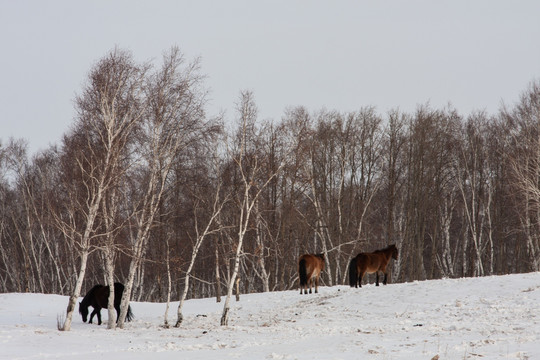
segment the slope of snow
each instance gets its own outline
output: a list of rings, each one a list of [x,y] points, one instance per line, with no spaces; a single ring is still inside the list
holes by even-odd
[[[83,323],[79,314],[75,314],[71,332],[57,331],[57,318],[64,315],[68,300],[65,296],[34,294],[0,294],[0,359],[93,359],[98,358],[131,359],[241,359],[431,359],[437,355],[442,359],[540,359],[540,272],[483,278],[453,279],[396,284],[377,287],[369,284],[358,290],[342,286],[322,287],[319,294],[301,295],[296,291],[243,295],[240,302],[233,302],[229,327],[219,326],[222,305],[213,299],[191,300],[186,303],[182,328],[162,328],[165,304],[131,302],[136,318],[123,329],[106,330],[107,311],[102,309],[103,325]],[[169,319],[174,325],[178,303],[171,305]]]

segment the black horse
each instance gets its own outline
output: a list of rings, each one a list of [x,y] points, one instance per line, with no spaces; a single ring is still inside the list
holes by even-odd
[[[89,323],[92,323],[93,316],[97,314],[98,321],[98,325],[102,325],[100,309],[108,307],[109,287],[99,284],[93,287],[85,296],[79,305],[79,312],[82,316],[83,322],[86,322],[88,317],[88,307],[92,306],[94,309],[90,316]],[[120,312],[120,305],[122,296],[124,289],[124,285],[120,283],[114,283],[114,304],[117,314],[117,322]],[[131,321],[134,316],[129,305],[126,317],[126,321]]]

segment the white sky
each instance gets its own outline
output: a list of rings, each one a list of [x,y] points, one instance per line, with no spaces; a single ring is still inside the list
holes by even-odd
[[[302,105],[313,111],[323,108],[352,111],[371,104],[381,113],[397,107],[410,113],[426,101],[438,109],[450,103],[465,115],[474,110],[485,110],[494,115],[503,103],[513,104],[531,81],[540,79],[540,1],[464,0],[440,1],[365,0],[345,1],[258,1],[208,1],[116,0],[84,1],[0,0],[0,141],[5,144],[9,137],[28,139],[32,153],[58,142],[73,122],[73,99],[80,90],[92,65],[116,45],[132,51],[137,60],[161,59],[162,53],[177,44],[189,60],[200,55],[210,94],[209,113],[215,114],[224,109],[229,119],[235,116],[234,109],[240,90],[253,90],[261,118],[280,119],[286,107]]]

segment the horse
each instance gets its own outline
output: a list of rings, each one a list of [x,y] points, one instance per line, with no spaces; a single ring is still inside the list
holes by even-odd
[[[304,294],[307,294],[307,287],[309,283],[309,293],[312,293],[312,284],[315,288],[315,293],[318,293],[318,288],[320,273],[324,270],[324,266],[325,262],[324,254],[304,254],[299,259],[299,265],[298,272],[299,270],[300,290],[300,294],[302,294],[302,290],[304,290]]]
[[[98,325],[102,325],[100,309],[108,307],[109,287],[99,284],[93,287],[85,296],[79,304],[79,312],[82,316],[83,322],[87,321],[89,311],[87,307],[92,306],[94,309],[90,316],[89,322],[91,325],[94,315],[97,315]],[[117,322],[120,312],[120,305],[122,296],[124,289],[124,285],[120,283],[114,283],[114,304],[117,314]],[[126,317],[126,321],[131,321],[134,316],[129,305]]]
[[[391,258],[398,260],[398,250],[395,244],[393,244],[383,249],[377,250],[371,253],[359,253],[355,258],[351,259],[349,266],[349,281],[351,287],[362,287],[362,280],[365,273],[376,273],[376,286],[379,286],[379,271],[384,273],[383,285],[387,285],[387,276],[388,276],[386,268]]]

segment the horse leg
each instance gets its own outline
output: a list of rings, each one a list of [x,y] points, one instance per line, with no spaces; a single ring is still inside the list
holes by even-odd
[[[101,325],[102,324],[101,315],[101,309],[99,309],[99,311],[97,311],[98,325]]]
[[[362,288],[360,287],[362,287],[362,282],[364,274],[364,272],[362,271],[359,272],[358,281],[358,287]]]
[[[118,323],[120,312],[120,305],[118,304],[119,305],[115,305],[115,309],[117,314],[116,313],[117,317],[116,322]]]
[[[387,285],[387,278],[388,274],[386,270],[384,270],[384,277],[383,284],[386,285]]]
[[[97,315],[98,319],[98,325],[102,324],[101,323],[100,314],[100,312],[97,308],[93,308],[93,310],[90,316],[89,323],[90,325],[92,322],[92,320],[95,315]]]
[[[298,266],[299,279],[300,289],[300,294],[307,294],[307,287],[308,279],[307,275],[308,271],[307,266],[307,256],[302,256],[299,261]]]
[[[310,265],[309,267],[306,268],[307,278],[307,280],[306,285],[309,286],[309,294],[313,293],[312,292],[313,280],[313,270]]]
[[[376,273],[376,286],[379,286],[379,272],[378,270],[374,273]]]
[[[318,293],[318,288],[319,278],[317,275],[314,280],[315,284],[315,293]]]

